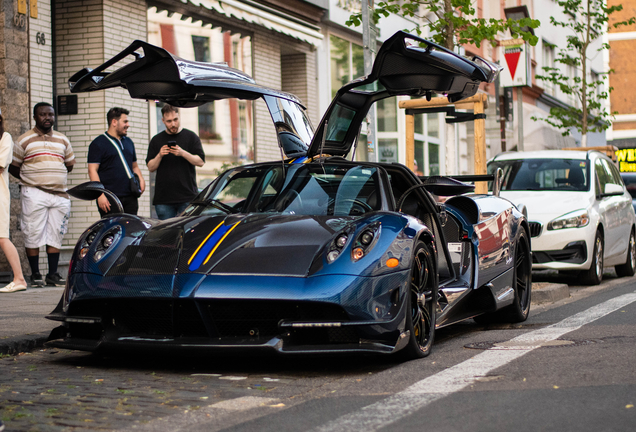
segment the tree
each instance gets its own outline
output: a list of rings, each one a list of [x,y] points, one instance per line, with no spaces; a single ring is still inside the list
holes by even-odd
[[[471,0],[385,0],[377,3],[373,12],[373,19],[377,23],[381,17],[387,17],[391,14],[400,14],[404,16],[418,18],[423,24],[424,28],[428,29],[429,37],[436,43],[452,50],[458,45],[473,44],[479,48],[485,39],[496,45],[496,36],[503,32],[510,31],[512,37],[521,37],[532,45],[536,45],[538,38],[524,28],[536,28],[541,24],[538,20],[527,18],[516,20],[508,19],[480,18],[476,16],[476,11]],[[347,22],[349,26],[359,26],[361,22],[361,13],[352,14]],[[418,26],[413,29],[407,29],[421,35],[423,31],[422,26]]]
[[[553,26],[569,30],[566,46],[559,50],[555,62],[564,67],[546,66],[542,68],[545,74],[536,75],[536,79],[555,85],[563,93],[572,97],[578,102],[577,106],[551,107],[549,116],[541,118],[532,117],[533,120],[542,120],[562,131],[562,136],[569,136],[573,127],[582,134],[582,147],[587,147],[587,132],[604,132],[611,124],[611,114],[604,108],[602,101],[607,100],[612,89],[606,83],[610,71],[600,73],[597,79],[588,76],[590,59],[588,52],[592,46],[607,30],[608,26],[615,28],[636,23],[636,18],[610,23],[610,16],[614,13],[622,10],[622,5],[606,6],[606,0],[557,0],[556,2],[562,9],[567,19],[559,22],[553,16],[549,19]],[[580,76],[569,76],[566,71],[575,69],[581,71]],[[609,44],[601,43],[596,51],[609,50]]]

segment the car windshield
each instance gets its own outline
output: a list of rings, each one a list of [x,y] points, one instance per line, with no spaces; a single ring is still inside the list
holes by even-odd
[[[259,213],[276,213],[303,215],[356,216],[380,209],[379,184],[377,168],[364,166],[347,166],[328,164],[293,164],[284,166],[287,174],[283,175],[283,165],[260,167],[236,168],[225,173],[201,193],[186,211],[187,215],[204,214]]]
[[[589,172],[587,160],[562,159],[520,159],[516,160],[501,160],[491,162],[488,166],[488,170],[491,174],[497,168],[503,168],[503,184],[501,190],[508,191],[535,190],[539,191],[552,190],[585,191],[589,190]]]

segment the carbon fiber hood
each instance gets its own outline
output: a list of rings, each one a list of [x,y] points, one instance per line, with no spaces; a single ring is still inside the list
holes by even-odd
[[[250,215],[232,215],[225,217],[195,217],[181,218],[151,227],[138,244],[127,247],[109,271],[107,275],[164,274],[188,273],[285,275],[302,276],[307,275],[312,264],[324,246],[356,217],[331,217],[254,214]]]

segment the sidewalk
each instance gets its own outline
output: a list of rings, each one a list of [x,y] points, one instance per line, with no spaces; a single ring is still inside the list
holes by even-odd
[[[52,329],[56,327],[61,323],[45,319],[45,316],[52,312],[61,298],[64,287],[46,287],[44,288],[29,288],[25,291],[7,294],[0,293],[0,354],[14,354],[34,349],[42,346]]]

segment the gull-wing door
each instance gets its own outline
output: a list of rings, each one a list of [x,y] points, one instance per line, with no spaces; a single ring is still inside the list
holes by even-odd
[[[361,124],[373,103],[387,97],[399,95],[424,96],[433,92],[447,95],[450,102],[454,102],[474,95],[482,82],[492,82],[496,77],[502,68],[479,57],[468,59],[430,41],[400,31],[384,42],[377,55],[371,73],[367,76],[359,78],[343,86],[337,93],[317,129],[307,155],[311,157],[321,154],[344,156],[348,154],[355,143]]]
[[[89,92],[119,87],[126,88],[132,98],[161,101],[177,107],[196,107],[212,101],[228,98],[254,100],[262,97],[266,103],[276,127],[280,147],[287,157],[296,157],[305,155],[313,136],[313,128],[300,101],[291,94],[256,84],[252,77],[239,70],[231,68],[224,63],[208,63],[186,60],[175,56],[164,49],[142,41],[136,40],[127,48],[95,69],[85,68],[73,75],[68,81],[72,93]]]

